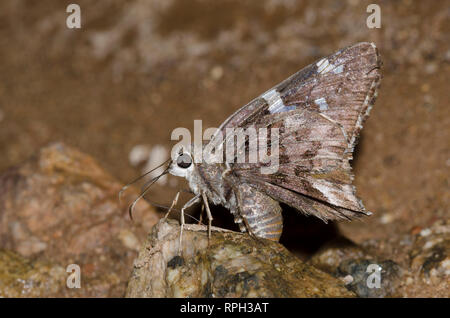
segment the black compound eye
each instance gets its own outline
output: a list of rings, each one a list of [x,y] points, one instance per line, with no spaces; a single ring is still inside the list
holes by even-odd
[[[177,159],[177,165],[181,168],[186,169],[190,167],[192,163],[192,161],[191,157],[187,154],[181,154]]]

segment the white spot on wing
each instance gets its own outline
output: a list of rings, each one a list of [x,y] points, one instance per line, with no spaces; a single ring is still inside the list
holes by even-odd
[[[316,64],[318,73],[324,74],[331,71],[336,74],[339,74],[343,72],[343,65],[338,65],[337,67],[328,61],[328,59],[324,58],[317,62]]]
[[[335,74],[339,74],[343,72],[343,65],[340,65],[336,67],[333,69],[333,71]]]
[[[320,60],[316,65],[318,68],[318,72],[321,73],[329,67],[329,63],[328,59],[324,58]]]
[[[267,102],[269,106],[268,109],[270,113],[277,113],[284,112],[295,109],[295,106],[286,106],[283,102],[279,93],[276,89],[272,89],[265,93],[261,96]]]
[[[314,188],[315,188],[320,191],[327,200],[328,202],[332,204],[339,205],[340,201],[338,197],[336,196],[334,192],[328,185],[317,182],[317,183],[314,184]]]
[[[326,98],[319,98],[314,101],[315,104],[319,106],[319,108],[321,111],[328,110],[328,105],[325,99]]]
[[[269,106],[268,110],[272,113],[275,113],[280,111],[284,106],[284,104],[280,96],[279,92],[278,92],[274,89],[273,89],[261,95],[263,96],[261,97],[266,100]]]
[[[346,204],[345,200],[353,201],[352,198],[352,186],[348,185],[342,185],[340,190],[333,188],[333,186],[327,182],[316,182],[313,187],[320,191],[327,200],[327,202],[337,206],[345,206]],[[343,198],[338,197],[341,195]]]

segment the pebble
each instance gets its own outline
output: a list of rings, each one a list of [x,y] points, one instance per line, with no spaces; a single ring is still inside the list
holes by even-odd
[[[214,66],[211,70],[210,74],[211,74],[212,79],[217,80],[218,80],[222,77],[224,72],[223,73],[223,68],[220,66]]]
[[[138,145],[134,146],[130,152],[129,157],[129,161],[132,166],[136,167],[140,165],[145,162],[145,164],[142,170],[143,174],[147,172],[166,161],[168,157],[168,151],[164,146],[157,144],[152,147],[148,145]],[[164,171],[164,167],[161,167],[149,174],[149,176],[144,180],[148,180],[155,177],[159,175]],[[159,179],[157,183],[164,185],[167,183],[167,176],[165,175]]]
[[[380,220],[381,223],[383,224],[387,224],[392,222],[395,218],[392,214],[388,213],[387,213],[383,215],[382,216]]]
[[[147,160],[148,160],[151,149],[148,145],[137,145],[132,148],[132,149],[129,154],[129,161],[132,166],[135,167],[141,164]]]
[[[427,64],[426,64],[425,68],[425,72],[428,74],[433,74],[437,71],[438,67],[436,63],[432,62],[431,62]]]
[[[431,234],[431,231],[428,227],[427,229],[423,229],[420,233],[421,236],[424,237],[425,237]]]
[[[354,281],[353,277],[354,276],[348,275],[344,277],[343,276],[342,281],[343,281],[345,285],[347,285],[353,282]]]
[[[408,277],[406,280],[406,285],[411,285],[414,281],[415,280],[411,277]]]
[[[161,145],[154,145],[151,149],[148,155],[148,159],[143,169],[142,168],[142,173],[146,173],[152,169],[161,164],[168,159],[169,153],[165,147]],[[153,178],[160,175],[164,171],[165,167],[161,167],[153,171],[150,175],[149,173],[149,178]],[[159,179],[157,183],[163,185],[167,184],[167,175],[165,175]]]

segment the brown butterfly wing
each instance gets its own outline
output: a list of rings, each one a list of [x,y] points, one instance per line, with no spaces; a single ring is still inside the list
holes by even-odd
[[[222,132],[231,127],[279,128],[279,170],[275,173],[263,174],[258,163],[231,164],[231,170],[242,182],[246,182],[277,200],[292,206],[307,214],[313,214],[325,220],[330,219],[350,218],[361,215],[365,211],[361,202],[357,199],[352,182],[353,178],[349,161],[364,121],[367,117],[376,97],[376,90],[380,81],[380,62],[377,50],[372,43],[360,43],[347,48],[308,66],[254,100],[239,110],[220,126]],[[268,143],[272,142],[269,137]]]

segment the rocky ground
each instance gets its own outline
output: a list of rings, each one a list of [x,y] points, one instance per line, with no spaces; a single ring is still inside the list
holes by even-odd
[[[118,195],[121,185],[101,168],[96,161],[89,156],[62,144],[57,143],[44,148],[32,158],[22,165],[8,169],[0,178],[0,296],[12,297],[21,296],[29,297],[38,296],[123,297],[133,262],[149,230],[159,219],[158,213],[142,200],[138,203],[134,212],[134,223],[129,218],[126,204],[119,204]],[[81,270],[82,288],[66,288],[66,281],[69,277],[71,264],[77,264]],[[123,199],[130,200],[131,189]]]
[[[179,238],[180,226],[176,220],[162,221],[154,227],[134,264],[134,269],[127,288],[127,297],[355,297],[354,293],[346,289],[343,282],[301,261],[279,244],[267,241],[262,242],[240,233],[225,231],[218,228],[213,228],[211,237],[208,241],[206,226],[187,225],[183,233],[181,247]]]
[[[280,243],[305,266],[324,271],[338,279],[352,294],[364,297],[449,297],[450,254],[449,127],[449,8],[445,1],[426,2],[410,0],[381,2],[382,28],[368,30],[366,7],[371,1],[320,1],[270,0],[241,2],[237,0],[143,1],[78,1],[82,11],[82,29],[67,30],[65,3],[47,0],[33,3],[18,0],[0,2],[0,154],[0,296],[124,296],[135,258],[152,226],[158,222],[162,212],[140,202],[133,223],[127,217],[126,206],[138,193],[138,189],[127,192],[123,203],[118,203],[117,194],[122,185],[141,173],[141,169],[157,164],[173,144],[169,136],[175,127],[193,129],[193,119],[203,119],[203,128],[217,126],[236,109],[302,67],[345,46],[361,41],[375,41],[383,60],[383,77],[378,99],[364,128],[353,164],[359,196],[374,215],[359,222],[326,225],[285,208],[285,229]],[[147,198],[169,205],[176,191],[186,185],[174,178],[170,178],[152,188]],[[84,289],[66,289],[67,266],[73,263],[81,265]],[[367,266],[377,263],[381,268],[381,289],[367,288]],[[214,226],[236,230],[227,211],[214,207]],[[201,266],[193,260],[190,265]]]

